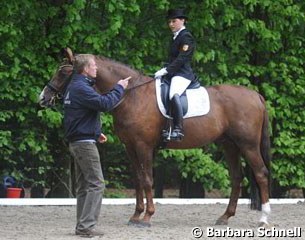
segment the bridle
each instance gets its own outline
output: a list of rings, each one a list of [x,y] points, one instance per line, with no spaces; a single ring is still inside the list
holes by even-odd
[[[48,89],[55,93],[59,93],[60,91],[54,86],[53,85],[50,81],[48,84],[47,82],[47,86],[46,84],[47,88],[50,88]]]
[[[55,99],[62,99],[63,97],[63,95],[67,87],[71,80],[73,73],[73,71],[72,71],[70,75],[67,80],[66,80],[61,88],[63,89],[60,89],[52,84],[52,81],[53,79],[47,83],[46,87],[52,92],[54,93],[54,94],[50,101],[51,103],[55,103]],[[60,66],[58,71],[62,71],[61,70],[66,67],[71,67],[73,69],[73,65],[69,64],[65,64],[65,65]]]

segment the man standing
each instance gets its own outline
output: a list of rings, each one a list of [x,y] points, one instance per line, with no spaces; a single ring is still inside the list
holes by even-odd
[[[77,209],[77,221],[75,234],[85,237],[92,237],[104,234],[93,229],[97,223],[100,212],[103,192],[105,187],[98,149],[95,142],[103,142],[107,141],[107,137],[101,132],[100,111],[107,111],[111,109],[121,100],[128,83],[130,77],[119,81],[110,92],[104,95],[98,94],[93,87],[97,73],[97,67],[94,56],[90,54],[79,54],[75,59],[74,68],[75,72],[64,96],[64,120],[65,136],[69,143],[69,149],[74,159],[75,167],[76,187]]]

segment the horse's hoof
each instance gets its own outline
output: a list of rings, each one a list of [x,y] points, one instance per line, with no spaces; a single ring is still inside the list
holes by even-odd
[[[140,224],[140,221],[138,220],[129,220],[128,225],[131,226],[136,226]]]
[[[140,227],[151,227],[151,223],[146,221],[140,221]]]
[[[215,224],[216,225],[228,225],[228,220],[223,219],[219,218],[219,220],[218,218]]]
[[[128,225],[129,226],[133,226],[142,228],[147,227],[151,227],[151,223],[149,222],[142,221],[138,220],[129,220]]]

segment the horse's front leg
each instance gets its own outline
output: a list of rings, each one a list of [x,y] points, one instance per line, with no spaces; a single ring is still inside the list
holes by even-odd
[[[140,180],[139,179],[137,175],[135,182],[136,200],[136,206],[135,211],[133,215],[130,219],[128,224],[135,225],[141,224],[140,215],[141,217],[142,212],[144,212],[144,208],[143,193],[143,187]]]
[[[142,145],[137,148],[137,153],[139,157],[140,159],[141,157],[141,168],[143,175],[142,174],[143,177],[142,182],[146,197],[146,209],[145,214],[142,220],[141,221],[141,225],[150,227],[151,225],[151,218],[155,211],[153,200],[152,185],[153,187],[153,168],[152,164],[153,162],[154,152],[153,148],[144,144],[140,144]]]
[[[142,220],[142,225],[150,227],[151,225],[151,218],[155,211],[155,209],[153,201],[152,186],[152,176],[147,179],[144,185],[144,188],[146,196],[146,211],[144,216]]]
[[[143,212],[144,212],[143,190],[143,186],[142,182],[143,176],[141,168],[141,165],[137,158],[135,151],[134,152],[132,148],[126,146],[127,153],[130,160],[131,160],[134,172],[134,180],[136,195],[136,206],[135,211],[133,215],[130,219],[128,223],[130,225],[137,225],[141,223],[140,217],[142,213]]]

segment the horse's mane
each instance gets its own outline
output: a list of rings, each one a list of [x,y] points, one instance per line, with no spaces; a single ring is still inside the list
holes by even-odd
[[[129,71],[133,71],[137,74],[142,75],[144,74],[138,70],[137,70],[130,66],[121,62],[111,59],[110,58],[98,55],[95,55],[95,57],[103,61],[108,61],[116,65],[121,68],[123,68],[123,70]]]

